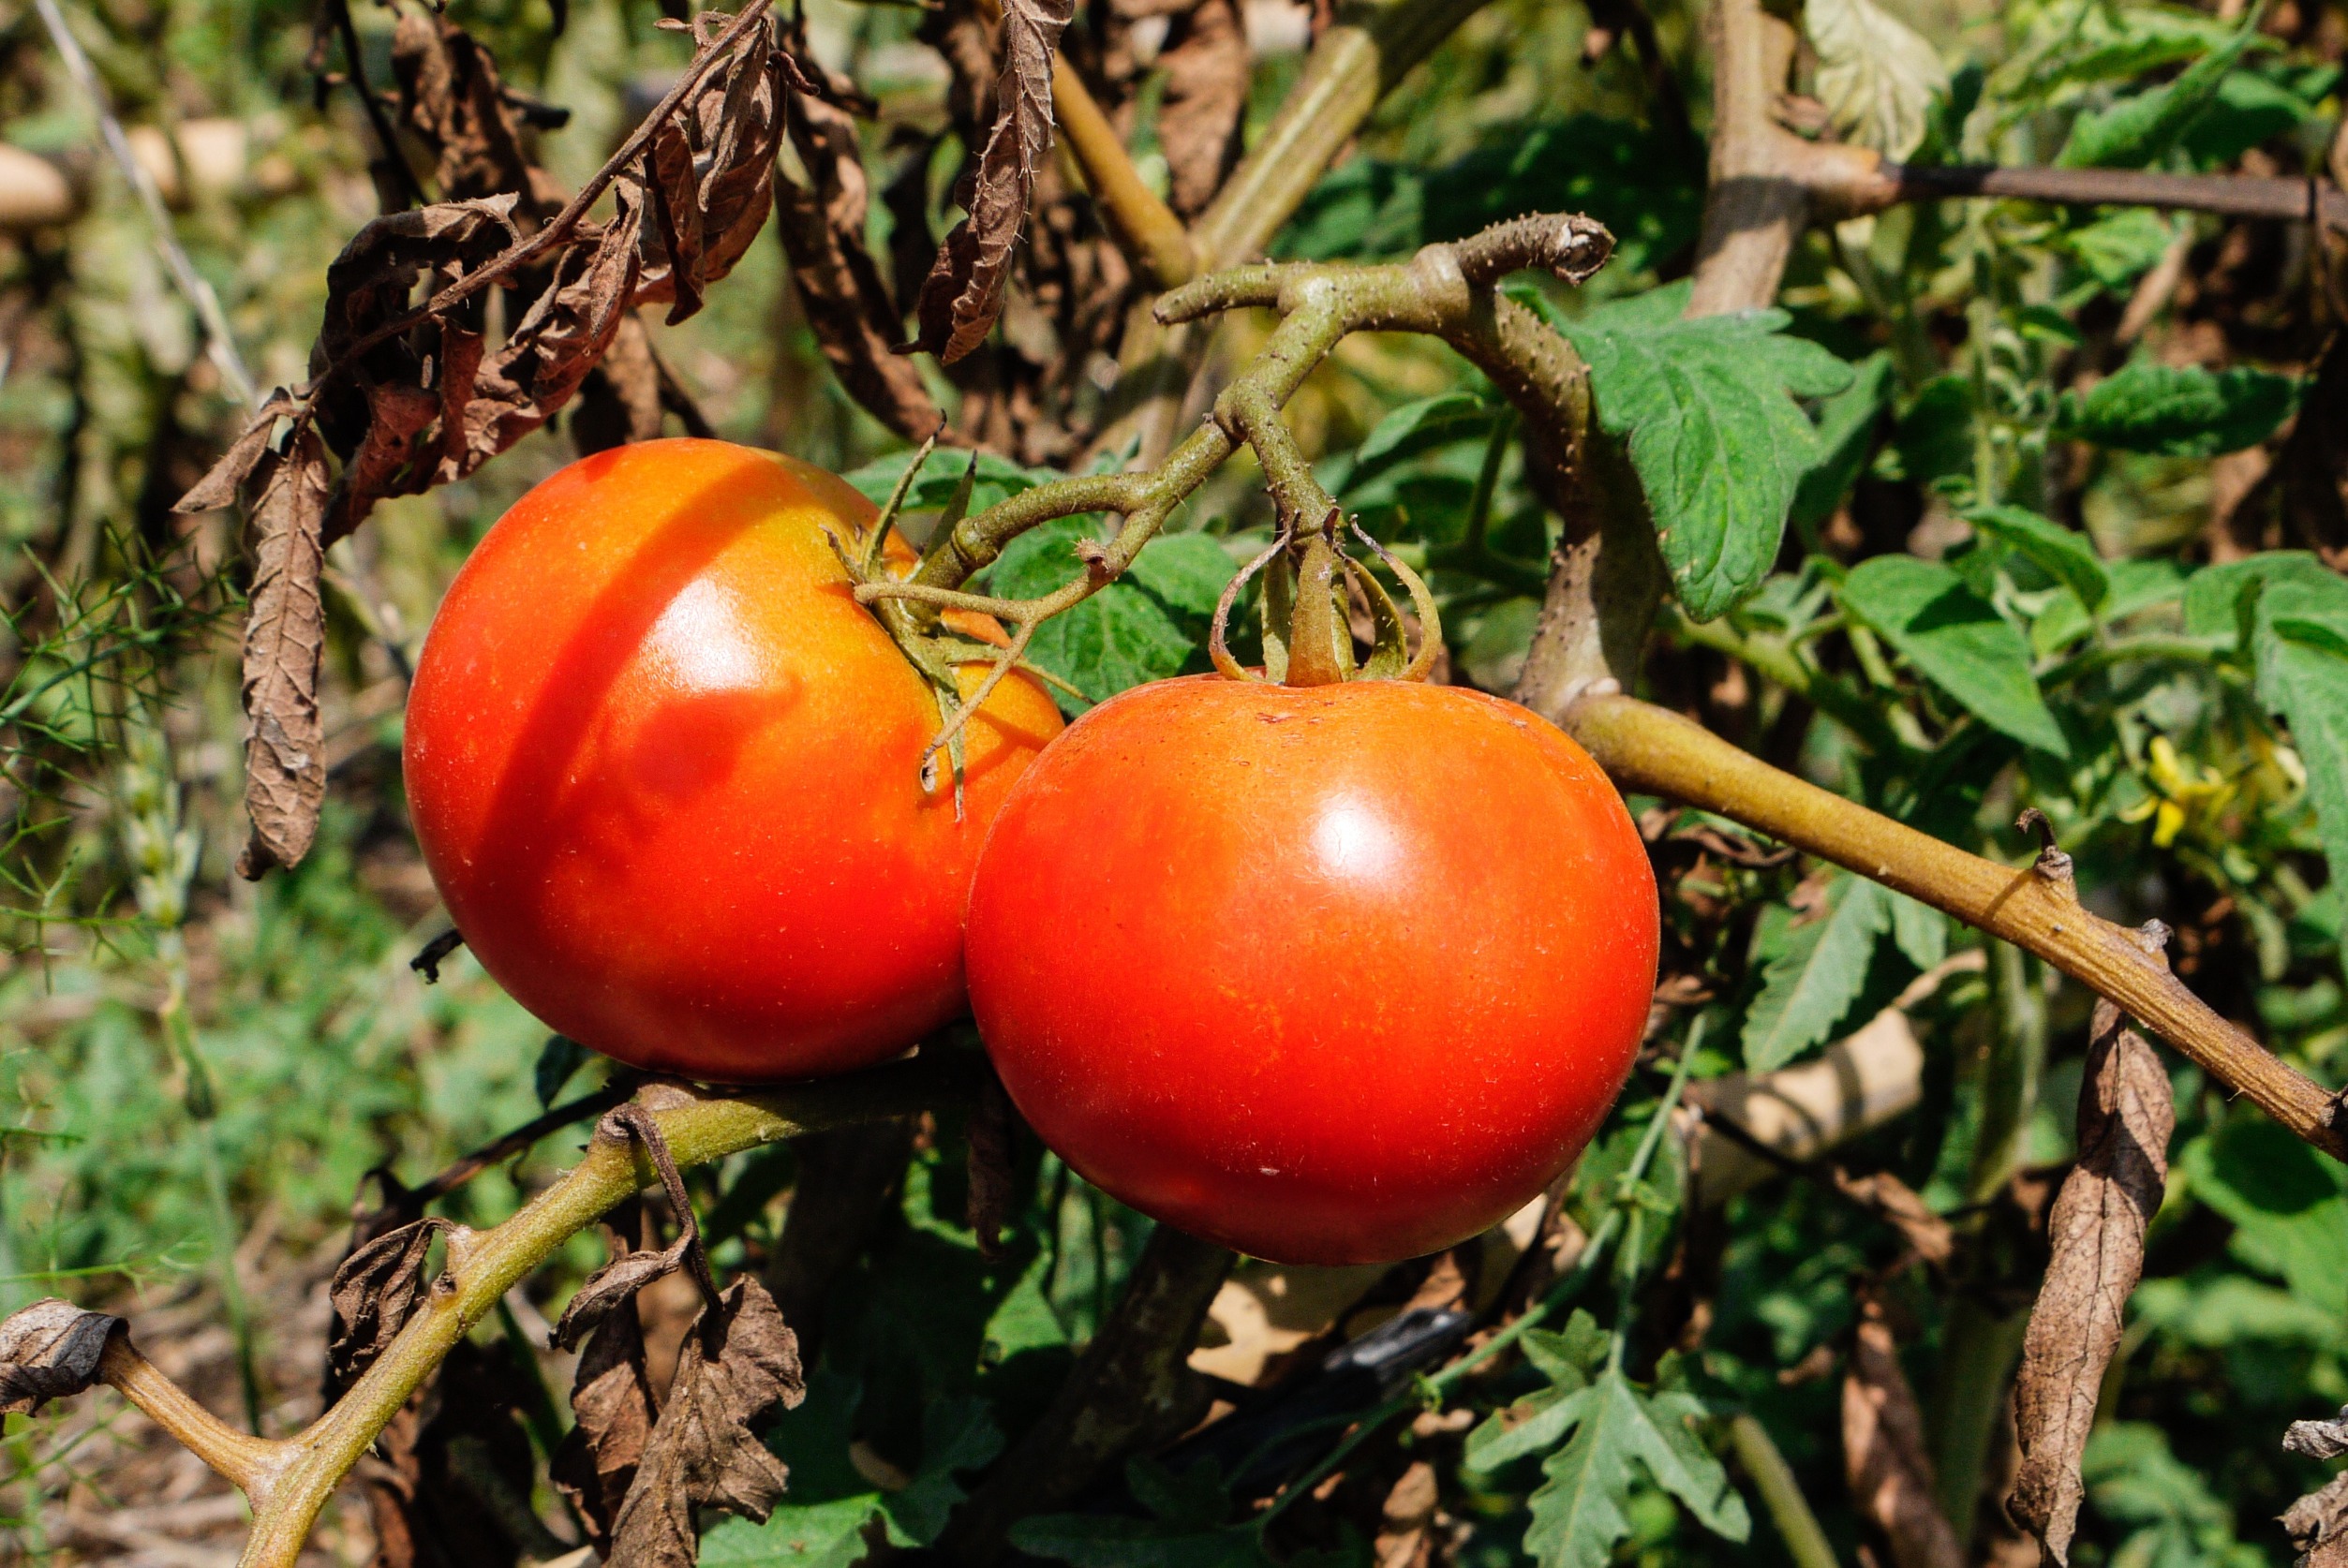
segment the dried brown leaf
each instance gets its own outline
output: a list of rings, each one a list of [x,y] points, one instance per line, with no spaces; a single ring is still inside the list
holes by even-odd
[[[373,1568],[511,1568],[525,1556],[544,1561],[566,1549],[536,1516],[529,1502],[536,1472],[531,1442],[518,1417],[524,1392],[512,1360],[495,1351],[460,1339],[436,1374],[386,1426],[372,1453],[355,1473],[368,1500],[377,1546]]]
[[[278,419],[295,412],[294,401],[280,391],[268,400],[203,478],[173,505],[175,512],[195,513],[222,509],[234,504],[243,484],[263,458]]]
[[[323,443],[313,429],[298,430],[287,452],[270,456],[251,522],[256,565],[243,653],[243,698],[249,723],[245,798],[252,833],[237,865],[240,875],[255,880],[273,865],[298,865],[314,838],[325,784],[324,750],[317,691],[323,647],[322,530],[328,494],[328,462]]]
[[[1895,1568],[1964,1568],[1964,1557],[1955,1533],[1935,1501],[1932,1472],[1916,1399],[1900,1365],[1893,1334],[1876,1303],[1867,1302],[1856,1336],[1842,1388],[1841,1415],[1847,1477],[1855,1509],[1886,1544]]]
[[[783,1493],[788,1469],[765,1447],[757,1431],[775,1412],[798,1406],[806,1391],[795,1337],[761,1283],[746,1278],[732,1285],[688,1334],[675,1382],[644,1449],[638,1472],[612,1526],[611,1559],[631,1568],[691,1568],[695,1560],[694,1511],[711,1508],[763,1522]]]
[[[567,425],[574,447],[582,456],[621,445],[658,437],[662,431],[663,379],[646,328],[632,311],[623,318],[608,349],[582,384]]]
[[[1898,1231],[1911,1250],[1925,1263],[1938,1266],[1948,1263],[1954,1252],[1954,1235],[1947,1221],[1926,1205],[1920,1195],[1887,1171],[1854,1178],[1837,1168],[1831,1173],[1838,1189],[1846,1195],[1872,1209],[1877,1215]]]
[[[608,1556],[612,1524],[636,1476],[658,1413],[647,1368],[638,1313],[632,1309],[608,1312],[588,1336],[576,1368],[571,1400],[576,1422],[550,1463],[550,1480],[570,1500],[588,1527],[591,1545]]]
[[[999,1081],[989,1073],[973,1107],[967,1130],[968,1221],[975,1233],[981,1258],[990,1263],[1001,1257],[1000,1232],[1012,1205],[1014,1190],[1013,1149],[1015,1109]]]
[[[0,1415],[35,1413],[47,1399],[74,1397],[87,1390],[94,1383],[108,1338],[124,1324],[120,1318],[91,1312],[57,1298],[46,1298],[24,1308],[0,1323]]]
[[[509,192],[521,194],[527,214],[542,217],[563,204],[560,187],[525,155],[516,104],[503,87],[493,57],[481,44],[437,9],[403,9],[394,29],[392,60],[404,125],[437,154],[436,180],[445,198],[460,200]]]
[[[2104,1373],[2122,1333],[2126,1302],[2143,1271],[2145,1233],[2164,1197],[2167,1145],[2176,1121],[2169,1080],[2155,1052],[2107,1000],[2098,1002],[2077,1117],[2078,1161],[2054,1202],[2047,1227],[2052,1256],[2028,1327],[2014,1392],[2016,1428],[2022,1457],[2007,1509],[2014,1520],[2039,1537],[2053,1561],[2066,1564],[2084,1490],[2079,1466],[2093,1422]]]
[[[2286,1429],[2282,1442],[2286,1450],[2315,1459],[2327,1460],[2348,1453],[2348,1406],[2343,1406],[2338,1415],[2329,1419],[2293,1422]]]
[[[427,1217],[386,1232],[355,1249],[338,1267],[328,1289],[332,1311],[324,1399],[330,1404],[364,1371],[408,1322],[425,1288],[423,1270],[433,1238],[453,1228],[448,1220]]]
[[[322,526],[322,545],[326,548],[353,532],[379,499],[386,496],[414,494],[429,484],[438,443],[425,447],[421,438],[441,412],[441,395],[420,386],[394,383],[367,387],[366,395],[371,416],[362,441],[335,481]]]
[[[630,1102],[607,1112],[599,1128],[599,1137],[631,1137],[642,1145],[659,1175],[679,1225],[679,1235],[669,1248],[657,1251],[622,1252],[588,1279],[567,1306],[556,1328],[556,1342],[564,1349],[573,1348],[620,1303],[632,1301],[636,1291],[682,1266],[690,1267],[706,1301],[718,1298],[691,1201],[654,1115],[643,1105]]]
[[[1241,131],[1251,81],[1251,55],[1236,0],[1201,0],[1173,21],[1158,63],[1167,74],[1156,130],[1169,174],[1169,205],[1185,219],[1203,213],[1235,165],[1241,149]]]
[[[891,352],[901,332],[901,314],[865,242],[869,190],[855,125],[845,110],[804,95],[795,103],[788,134],[810,182],[805,188],[787,179],[777,180],[775,194],[779,230],[811,330],[844,390],[885,425],[907,439],[920,440],[938,431],[945,421],[914,365]]]
[[[2280,1520],[2300,1554],[2298,1568],[2348,1568],[2348,1472],[2334,1476],[2324,1487],[2295,1501]]]
[[[910,348],[932,352],[948,364],[969,354],[984,341],[1002,311],[1009,282],[1011,263],[1032,195],[1038,165],[1049,148],[1052,135],[1051,80],[1054,50],[1073,13],[1073,0],[1003,0],[1001,37],[1003,66],[996,88],[997,118],[979,163],[965,219],[954,229],[922,288],[917,306],[919,334]]]

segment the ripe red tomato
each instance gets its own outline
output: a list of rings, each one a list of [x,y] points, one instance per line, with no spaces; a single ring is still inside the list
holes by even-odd
[[[1656,883],[1641,839],[1613,787],[1578,745],[1527,710],[1466,690],[1379,680],[1289,689],[1206,676],[1137,688],[1085,714],[1025,773],[998,815],[973,886],[966,951],[973,1013],[1008,1092],[1043,1140],[1086,1178],[1149,1215],[1238,1250],[1281,1262],[1323,1265],[1400,1260],[1453,1245],[1506,1217],[1558,1176],[1594,1134],[1632,1064],[1649,1007],[1660,934]]]
[[[549,1026],[627,1063],[707,1080],[755,1081],[836,1072],[888,1058],[962,1010],[961,915],[977,848],[1011,781],[1062,725],[1049,696],[1023,674],[1004,681],[969,728],[964,816],[957,820],[950,777],[925,791],[918,763],[940,721],[932,694],[851,590],[825,533],[871,523],[874,507],[839,478],[793,459],[709,440],[663,440],[615,449],[569,466],[531,491],[491,528],[448,590],[421,655],[407,717],[404,769],[415,831],[451,916],[485,969]]]

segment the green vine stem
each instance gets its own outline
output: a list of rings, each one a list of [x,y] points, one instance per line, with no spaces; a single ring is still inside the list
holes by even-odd
[[[447,1238],[447,1265],[411,1318],[352,1387],[305,1430],[287,1440],[260,1440],[228,1427],[154,1368],[118,1332],[105,1351],[99,1374],[165,1430],[247,1495],[255,1516],[239,1568],[294,1568],[327,1498],[466,1333],[497,1309],[504,1294],[574,1235],[619,1202],[660,1179],[635,1139],[607,1136],[600,1128],[584,1159],[509,1220],[486,1231],[454,1228]],[[652,1112],[679,1168],[812,1132],[907,1117],[973,1092],[982,1069],[968,1056],[927,1056],[857,1074],[775,1090],[724,1092],[662,1080],[644,1087],[635,1101]]]
[[[1678,715],[1620,695],[1592,691],[1556,717],[1625,789],[1656,792],[1731,818],[1933,906],[2041,957],[2138,1018],[2230,1090],[2246,1096],[2293,1134],[2335,1159],[2348,1161],[2348,1133],[2335,1123],[2333,1096],[2211,1011],[2127,929],[2102,919],[2080,905],[2066,858],[2044,855],[2033,867],[2015,869],[1966,852],[1767,764]]]

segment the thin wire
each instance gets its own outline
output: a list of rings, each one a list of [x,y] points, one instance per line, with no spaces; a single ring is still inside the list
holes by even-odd
[[[206,334],[208,355],[240,402],[250,407],[259,401],[255,383],[236,348],[226,317],[211,287],[197,271],[176,238],[169,212],[152,175],[137,158],[92,63],[70,30],[55,0],[33,0],[67,69],[96,112],[108,151],[143,205],[153,230],[154,243],[179,289],[197,312]]]

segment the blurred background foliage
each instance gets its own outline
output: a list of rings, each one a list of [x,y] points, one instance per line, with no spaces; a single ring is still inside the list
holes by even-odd
[[[0,807],[8,821],[0,1004],[0,1310],[49,1293],[142,1309],[208,1396],[287,1430],[313,1406],[321,1288],[370,1171],[420,1176],[591,1083],[460,953],[428,988],[407,961],[441,923],[402,816],[397,754],[405,672],[450,575],[505,505],[574,451],[551,424],[469,481],[388,503],[330,559],[329,806],[318,850],[298,871],[250,885],[233,877],[242,731],[232,631],[245,570],[231,515],[171,512],[239,420],[32,8],[0,0],[0,138],[83,170],[91,196],[69,224],[0,233]],[[1782,295],[1790,332],[1851,366],[1846,392],[1807,399],[1819,434],[1773,573],[1714,620],[1668,612],[1647,675],[1652,693],[1755,750],[1964,846],[2020,860],[2019,808],[2043,810],[2100,912],[2174,925],[2177,969],[2212,1004],[2326,1084],[2348,1081],[2341,895],[2329,875],[2304,750],[2274,717],[2231,563],[2325,579],[2344,558],[2322,357],[2338,324],[2339,246],[2302,227],[2128,210],[1915,204],[1806,235]],[[1708,1023],[1698,1079],[1796,1061],[1866,1021],[1928,969],[1939,985],[1908,1010],[1926,1054],[1921,1105],[1834,1157],[1912,1185],[1964,1241],[1945,1271],[1906,1268],[1900,1235],[1819,1184],[1780,1178],[1684,1223],[1673,1269],[1635,1304],[1641,1377],[1683,1345],[1711,1409],[1756,1413],[1788,1456],[1846,1562],[1862,1538],[1840,1475],[1835,1368],[1864,1288],[1891,1302],[1972,1555],[2005,1562],[2018,1547],[1981,1482],[2012,1457],[1994,1399],[2043,1259],[2043,1198],[2068,1157],[2089,998],[2011,952],[1965,962],[1969,934],[1845,877],[1702,849],[1698,823],[1638,800],[1664,877],[1667,1000]],[[2322,1475],[2276,1446],[2284,1422],[2348,1400],[2348,1179],[2179,1065],[2173,1174],[2089,1457],[2082,1561],[2139,1568],[2282,1561],[2273,1516]],[[983,1264],[961,1220],[959,1128],[923,1129],[897,1223],[836,1302],[810,1402],[777,1436],[796,1478],[781,1529],[836,1553],[875,1516],[909,1544],[1050,1392],[1148,1231],[1031,1146],[1005,1260]],[[1497,0],[1402,85],[1276,243],[1283,258],[1388,259],[1533,208],[1589,211],[1622,244],[1594,285],[1549,303],[1586,348],[1619,303],[1687,275],[1702,199],[1702,135],[1620,46],[1587,64],[1582,5]],[[128,125],[236,126],[234,173],[189,186],[173,221],[264,387],[304,376],[327,261],[376,210],[365,129],[348,92],[313,95],[308,9],[275,0],[87,0],[70,17]],[[1423,339],[1358,337],[1300,393],[1291,419],[1332,491],[1434,581],[1447,609],[1451,678],[1505,692],[1523,658],[1555,524],[1525,486],[1510,418],[1471,371]],[[2237,15],[2087,0],[1894,4],[1940,60],[1913,158],[2050,162],[2097,120],[2162,91],[2245,23]],[[720,435],[794,451],[884,488],[904,459],[824,365],[771,229],[697,318],[655,338]],[[687,56],[648,0],[572,0],[563,27],[541,0],[451,0],[516,88],[572,111],[536,155],[574,188],[602,162]],[[1196,496],[1137,571],[1037,644],[1089,698],[1190,667],[1221,582],[1269,536],[1270,509],[1244,457]],[[2341,121],[2341,12],[2281,0],[2198,110],[2140,161],[2180,171],[2320,172]],[[884,259],[902,211],[944,226],[961,153],[917,8],[806,0],[812,45],[880,101],[865,144],[876,191],[911,174],[914,206],[872,205],[870,249]],[[53,1409],[0,1438],[0,1555],[138,1555],[75,1518],[195,1485],[105,1413]],[[1438,1465],[1447,1562],[1523,1561],[1531,1467],[1469,1470],[1451,1432],[1412,1430],[1398,1445]],[[793,1157],[778,1149],[694,1176],[723,1261],[753,1264],[772,1247]],[[1784,1555],[1768,1529],[1730,1548],[1639,1480],[1623,1551],[1653,1563]],[[1249,126],[1260,127],[1300,68],[1303,10],[1256,0]],[[461,1189],[446,1210],[492,1221],[565,1161],[568,1134]],[[994,569],[998,591],[1033,594],[1063,580],[1077,524],[1031,535]],[[1695,6],[1660,0],[1652,16],[1682,104],[1708,101]],[[1360,1556],[1377,1526],[1338,1501],[1292,1515],[1298,1546]],[[522,1334],[601,1256],[583,1238],[483,1339]],[[1902,570],[1981,607],[1963,648],[1902,607]],[[2187,414],[2096,390],[2163,368],[2192,380]],[[372,80],[389,80],[390,10],[353,8]],[[1131,141],[1144,175],[1163,182],[1144,60]],[[330,1556],[369,1549],[354,1511],[320,1536]],[[1227,369],[1268,330],[1238,320],[1213,351]],[[768,1546],[711,1537],[709,1561],[768,1561]],[[1621,1117],[1636,1129],[1661,1087],[1642,1073]],[[1537,1385],[1524,1371],[1478,1396],[1489,1407]],[[1827,87],[1789,112],[1834,121]],[[998,493],[1038,472],[996,460]]]

